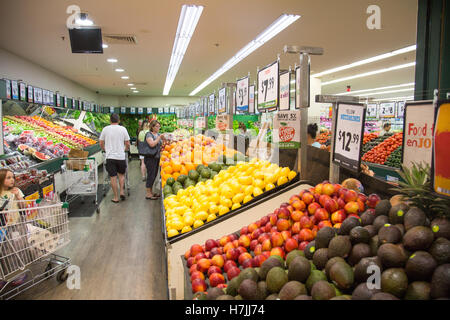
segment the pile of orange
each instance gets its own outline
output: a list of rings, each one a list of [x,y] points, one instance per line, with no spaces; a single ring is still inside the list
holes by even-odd
[[[164,186],[167,179],[171,177],[176,180],[180,175],[187,175],[190,170],[195,170],[199,164],[208,165],[209,163],[217,161],[220,155],[232,156],[237,152],[232,149],[228,149],[225,145],[216,143],[214,139],[201,135],[196,135],[184,140],[176,142],[166,145],[161,153],[161,157],[160,161],[162,185]]]

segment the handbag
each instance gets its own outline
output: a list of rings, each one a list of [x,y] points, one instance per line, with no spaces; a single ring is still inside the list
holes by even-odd
[[[152,148],[147,142],[147,137],[149,134],[151,135],[153,139],[155,139],[152,133],[150,132],[148,132],[145,137],[145,141],[139,143],[142,143],[141,147],[140,154],[144,156],[153,156],[157,155],[158,151],[158,145]]]

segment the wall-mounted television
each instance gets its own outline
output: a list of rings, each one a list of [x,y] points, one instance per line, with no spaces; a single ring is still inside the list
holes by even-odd
[[[97,27],[96,28],[88,27],[89,28],[83,27],[85,28],[77,28],[69,29],[69,33],[71,45],[72,53],[83,53],[96,54],[103,53],[102,40],[102,36],[101,29]]]

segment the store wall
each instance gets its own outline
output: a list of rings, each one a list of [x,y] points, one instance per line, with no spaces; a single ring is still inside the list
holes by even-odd
[[[151,107],[155,108],[158,107],[162,107],[172,105],[185,105],[199,101],[199,97],[177,97],[155,96],[128,96],[130,97],[123,96],[119,96],[118,99],[119,106],[126,106],[147,107]]]
[[[310,106],[308,110],[308,123],[317,123],[319,126],[320,120],[320,114],[325,105],[326,104],[320,103],[316,103],[315,100],[315,96],[319,94],[321,94],[321,81],[322,80],[311,77],[310,80]]]

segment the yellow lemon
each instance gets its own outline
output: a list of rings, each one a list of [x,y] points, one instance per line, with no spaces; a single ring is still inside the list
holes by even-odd
[[[276,182],[277,181],[275,176],[271,174],[265,174],[264,177],[264,183],[267,184],[272,184]]]
[[[231,210],[234,210],[240,207],[241,207],[240,203],[234,203],[232,207],[231,206]]]
[[[236,194],[242,191],[242,185],[237,181],[235,180],[230,183],[231,185],[232,191],[233,189],[234,194]]]
[[[194,222],[194,218],[192,216],[188,215],[183,217],[183,221],[185,226],[192,226]]]
[[[220,198],[219,194],[217,193],[212,194],[209,198],[209,202],[214,202],[215,204],[219,204]]]
[[[282,176],[278,178],[277,183],[279,185],[281,185],[288,182],[288,178],[286,176]]]
[[[201,212],[197,212],[195,215],[196,220],[206,220],[206,219],[208,215],[206,211],[199,211]]]
[[[221,198],[220,203],[223,206],[225,206],[229,208],[231,207],[233,203],[231,199],[227,198],[223,198],[225,197]]]
[[[207,221],[208,222],[209,222],[215,219],[216,219],[216,215],[214,214],[210,214],[209,216],[208,214]]]
[[[205,223],[201,220],[195,220],[194,225],[193,224],[194,229],[199,227],[203,225]]]
[[[251,185],[246,187],[245,186],[244,193],[246,196],[248,195],[251,195],[253,192],[254,187]]]
[[[273,184],[267,184],[265,187],[265,191],[267,191],[271,190],[275,188],[275,185]]]
[[[249,194],[250,195],[246,195],[243,200],[243,202],[244,204],[248,202],[254,198]]]
[[[237,167],[235,166],[230,166],[227,171],[230,173],[234,173],[236,171]]]
[[[289,167],[284,167],[281,169],[281,173],[279,173],[283,176],[288,176],[291,170],[290,171]]]
[[[185,226],[181,231],[182,234],[187,232],[192,231],[192,228],[189,226]]]
[[[255,197],[256,197],[262,194],[263,192],[260,188],[256,187],[255,187],[253,191],[254,198]]]
[[[264,181],[260,179],[255,179],[253,183],[254,188],[255,187],[259,187],[257,188],[263,189],[265,185]]]
[[[242,176],[238,178],[239,183],[243,185],[251,185],[253,182],[253,178],[250,176]]]
[[[245,194],[243,193],[239,193],[235,195],[232,199],[233,204],[240,203],[242,202],[245,196]]]
[[[290,171],[288,175],[288,180],[290,181],[296,177],[297,173],[294,171]]]
[[[219,216],[221,216],[229,212],[230,211],[228,207],[224,206],[221,205],[219,209]]]
[[[219,207],[216,205],[212,205],[208,208],[210,209],[208,210],[210,214],[217,214],[219,211]]]
[[[169,238],[175,236],[179,234],[179,232],[175,229],[170,229],[167,234],[167,235]]]
[[[171,225],[173,228],[179,231],[184,227],[184,223],[180,220],[174,220]]]
[[[253,174],[253,178],[255,179],[259,179],[260,180],[264,179],[264,175],[263,172],[258,170],[259,171],[255,171]]]

